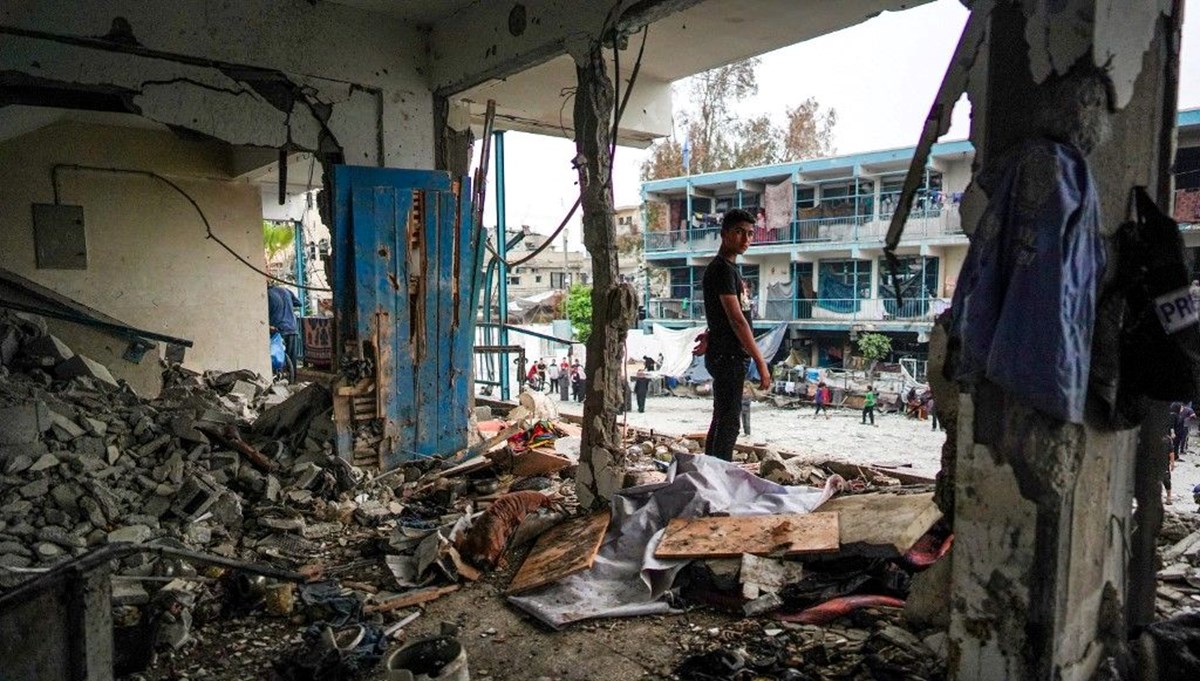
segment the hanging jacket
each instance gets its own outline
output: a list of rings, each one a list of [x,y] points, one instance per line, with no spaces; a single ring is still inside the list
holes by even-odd
[[[972,239],[952,305],[952,333],[962,341],[957,379],[971,383],[985,378],[1030,406],[1065,422],[1082,423],[1089,374],[1098,282],[1104,271],[1105,253],[1099,230],[1099,206],[1095,184],[1083,154],[1072,146],[1045,139],[1029,141],[979,178],[991,199]]]

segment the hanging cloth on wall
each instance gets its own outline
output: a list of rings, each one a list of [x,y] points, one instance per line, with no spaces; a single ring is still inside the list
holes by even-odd
[[[1134,427],[1141,419],[1141,396],[1161,401],[1193,401],[1200,389],[1200,312],[1189,290],[1188,271],[1184,262],[1183,242],[1177,223],[1159,209],[1142,186],[1132,192],[1133,218],[1121,226],[1114,237],[1118,266],[1111,286],[1101,303],[1091,388],[1110,427]]]
[[[1059,420],[1082,423],[1090,368],[1097,285],[1104,268],[1105,254],[1099,230],[1099,206],[1095,184],[1085,159],[1075,147],[1046,139],[1029,141],[999,161],[993,172],[985,172],[979,179],[991,198],[971,243],[954,298],[952,332],[962,340],[958,379],[970,383],[986,378],[1022,402]]]

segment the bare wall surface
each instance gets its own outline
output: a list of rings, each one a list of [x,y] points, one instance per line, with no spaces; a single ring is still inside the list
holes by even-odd
[[[0,144],[0,266],[136,327],[193,340],[196,346],[187,351],[185,366],[197,369],[247,368],[268,376],[265,281],[207,238],[199,215],[183,197],[153,178],[67,170],[60,173],[61,202],[83,206],[88,254],[87,270],[44,270],[35,265],[31,203],[52,203],[51,166],[61,163],[150,170],[169,177],[195,199],[210,221],[214,232],[247,260],[262,265],[261,198],[256,186],[224,180],[228,158],[223,144],[183,142],[166,132],[62,123]]]

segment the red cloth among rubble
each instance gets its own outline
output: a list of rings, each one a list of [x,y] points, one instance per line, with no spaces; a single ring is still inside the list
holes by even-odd
[[[901,562],[912,569],[923,570],[929,567],[946,555],[952,546],[954,538],[953,533],[939,532],[935,528],[921,537],[901,558]]]
[[[904,608],[905,601],[894,597],[877,595],[855,595],[836,598],[795,613],[783,613],[776,616],[778,620],[803,624],[823,625],[833,621],[855,610],[871,607],[883,607]]]
[[[457,547],[460,553],[465,559],[482,568],[489,569],[497,564],[505,551],[509,539],[526,515],[551,506],[552,500],[545,495],[535,491],[522,491],[504,495],[495,501],[475,522],[459,541]]]

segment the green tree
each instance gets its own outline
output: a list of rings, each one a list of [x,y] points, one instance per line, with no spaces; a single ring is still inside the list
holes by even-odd
[[[746,167],[750,167],[833,154],[832,135],[837,113],[832,109],[823,111],[815,98],[810,98],[783,112],[786,123],[781,129],[768,113],[743,118],[739,113],[743,100],[758,93],[757,70],[759,60],[754,58],[698,74],[689,79],[686,86],[687,100],[680,108],[678,134],[657,142],[642,167],[642,179],[649,180]],[[690,168],[684,169],[682,154],[683,139],[691,140]]]
[[[869,361],[868,373],[873,377],[875,373],[875,369],[879,361],[889,356],[891,352],[891,341],[889,337],[883,334],[875,333],[865,333],[858,336],[857,345],[862,356]]]
[[[591,298],[592,287],[580,284],[573,284],[569,289],[564,305],[565,309],[565,315],[572,325],[576,341],[586,343],[591,334],[592,316],[592,302]]]
[[[293,246],[295,237],[295,230],[291,223],[279,223],[263,220],[263,241],[268,260],[272,259],[285,250]]]

